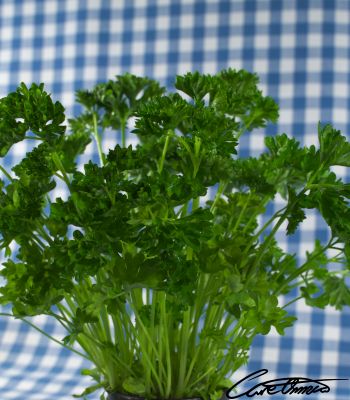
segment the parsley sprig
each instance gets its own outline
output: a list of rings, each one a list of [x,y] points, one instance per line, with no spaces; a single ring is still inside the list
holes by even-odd
[[[95,368],[81,371],[97,382],[82,393],[82,397],[100,388],[157,398],[209,397],[216,400],[231,383],[226,379],[247,362],[250,345],[257,334],[268,334],[273,326],[280,335],[297,319],[286,310],[289,304],[303,298],[308,305],[323,308],[329,304],[338,309],[350,304],[350,292],[345,280],[349,277],[350,237],[349,185],[335,175],[332,166],[350,166],[350,142],[330,125],[318,125],[318,145],[303,147],[294,139],[284,134],[265,138],[266,151],[258,157],[238,157],[239,138],[245,133],[277,120],[278,108],[273,99],[262,95],[256,74],[228,69],[214,75],[191,73],[176,77],[174,92],[168,92],[154,80],[125,74],[91,89],[77,91],[77,100],[83,107],[81,114],[70,120],[67,134],[63,105],[54,103],[42,84],[20,85],[17,90],[0,100],[0,156],[4,158],[14,144],[23,140],[35,140],[39,144],[9,171],[0,165],[4,180],[0,180],[0,247],[6,255],[0,273],[6,282],[0,289],[0,304],[12,304],[12,315],[34,326],[26,317],[43,314],[53,317],[66,329],[67,335],[61,343],[92,362]],[[330,239],[326,244],[317,239],[313,250],[305,254],[305,262],[282,250],[277,241],[277,234],[293,235],[305,219],[307,210],[317,210],[330,228]],[[100,164],[89,161],[80,172],[76,161],[92,140],[96,143]],[[105,154],[102,149],[102,139],[113,131],[122,142]],[[66,185],[68,199],[52,199],[51,193],[59,179]],[[139,145],[126,147],[126,135],[132,120],[136,121],[132,133],[138,135]],[[278,194],[286,203],[271,216],[266,212]],[[294,293],[295,287],[300,290],[289,303],[281,307],[280,295]],[[19,247],[12,255],[13,244]]]

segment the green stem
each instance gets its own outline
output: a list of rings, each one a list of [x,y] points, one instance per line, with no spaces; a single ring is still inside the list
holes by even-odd
[[[105,334],[105,338],[108,342],[113,343],[111,333],[110,327],[109,318],[105,305],[102,305],[100,315],[100,319],[104,334]]]
[[[47,232],[46,232],[42,226],[37,226],[36,231],[37,229],[37,231],[48,243],[53,244],[54,242]]]
[[[251,271],[254,270],[262,258],[266,249],[275,235],[278,230],[285,220],[287,215],[285,212],[280,218],[273,228],[272,230],[263,243],[260,247],[257,254],[255,259],[251,266],[246,270],[246,276],[252,276]]]
[[[324,160],[321,164],[319,168],[314,172],[307,183],[307,184],[302,192],[305,193],[307,190],[312,188],[313,184],[313,182],[317,176],[317,175],[323,168],[326,162],[326,160]]]
[[[307,183],[303,190],[300,191],[292,203],[291,205],[287,204],[287,206],[277,212],[276,214],[280,212],[284,209],[285,210],[271,232],[264,241],[260,247],[257,255],[253,263],[246,271],[246,276],[252,276],[251,272],[258,264],[263,256],[266,249],[280,227],[286,219],[288,214],[288,211],[293,208],[300,198],[309,188],[319,172],[323,167],[323,162],[320,167],[315,172]],[[259,234],[263,231],[260,229]],[[267,222],[270,223],[270,220]]]
[[[12,182],[15,180],[11,177],[11,176],[6,170],[5,168],[0,165],[0,169],[8,179]]]
[[[198,324],[204,308],[207,299],[208,291],[207,284],[209,280],[209,275],[201,272],[198,280],[198,284],[197,295],[193,307],[191,307],[192,311],[191,319],[193,320],[191,336],[190,340],[192,349],[194,348],[196,343],[196,338],[197,334]]]
[[[191,212],[196,211],[194,210],[198,209],[200,203],[200,199],[201,198],[197,197],[192,200],[192,208]],[[186,253],[187,251],[186,260],[192,260],[193,256],[193,248],[189,246],[187,246]]]
[[[250,225],[255,221],[257,217],[260,213],[260,211],[258,208],[258,212],[254,213],[253,214],[245,225],[244,230],[243,228],[243,233],[245,233]],[[264,196],[264,197],[259,205],[259,209],[261,207],[265,207],[266,203],[266,202],[270,200],[270,195],[269,195]]]
[[[197,197],[193,199],[192,204],[192,212],[196,210],[196,208],[197,210],[200,204],[200,197]]]
[[[188,384],[190,380],[193,369],[197,361],[197,359],[201,351],[201,347],[199,346],[197,346],[193,357],[192,358],[187,372],[186,376],[184,380],[184,387],[188,387]]]
[[[234,227],[233,228],[232,232],[236,231],[239,226],[240,223],[243,217],[249,203],[252,193],[253,192],[249,192],[248,196],[244,204],[244,205],[241,210],[237,219]],[[233,215],[232,216],[230,220],[228,226],[230,230],[230,228],[232,223]]]
[[[199,277],[198,286],[198,296],[196,296],[195,302],[191,310],[192,311],[190,319],[193,320],[189,337],[188,341],[190,349],[196,349],[190,363],[186,376],[184,379],[184,387],[188,388],[187,387],[191,377],[192,372],[197,361],[199,355],[203,356],[203,345],[205,349],[204,338],[197,346],[196,341],[198,334],[199,321],[203,313],[204,308],[209,294],[212,289],[213,291],[213,286],[210,280],[210,274],[201,273]],[[201,363],[203,358],[202,356]]]
[[[162,352],[162,343],[163,335],[161,331],[162,326],[161,322],[158,326],[158,330],[156,329],[155,324],[156,310],[158,303],[156,290],[152,292],[152,300],[150,291],[147,287],[146,292],[146,305],[151,307],[150,326],[150,335],[154,343],[158,343],[159,355],[159,360],[162,360],[163,355]],[[145,372],[145,381],[146,393],[150,393],[152,390],[152,377],[151,370],[148,368]],[[152,350],[151,345],[148,343],[147,351],[150,355],[152,362],[156,367],[157,361],[155,354]],[[159,361],[158,366],[158,372],[160,380],[163,381],[162,373]],[[158,337],[156,336],[159,331]]]
[[[236,345],[236,340],[241,338],[243,337],[248,341],[254,335],[254,331],[249,335],[248,331],[244,328],[242,328],[241,324],[241,320],[239,320],[235,326],[231,334],[230,335],[231,341],[231,345],[228,353],[225,358],[224,363],[221,369],[222,376],[226,376],[229,372],[231,368],[232,362],[232,357],[233,357],[237,356],[238,355],[233,353],[237,353],[236,348],[237,347],[241,350],[241,346]]]
[[[242,269],[246,264],[249,261],[247,256],[251,247],[255,241],[257,241],[262,233],[280,214],[283,210],[284,209],[281,209],[274,214],[263,226],[258,232],[251,237],[247,245],[246,245],[241,258],[244,261],[240,264]],[[249,274],[250,268],[248,271],[248,268],[245,274],[247,277]],[[269,240],[271,240],[273,236],[273,233],[271,237]],[[280,227],[278,226],[276,230]]]
[[[121,349],[126,348],[130,349],[130,344],[127,343],[126,340],[123,330],[123,327],[120,320],[117,316],[117,315],[112,314],[111,318],[112,318],[113,325],[114,331],[114,343],[119,346],[120,346]]]
[[[46,246],[45,245],[40,239],[39,237],[33,234],[32,235],[31,239],[43,250],[44,250]]]
[[[122,143],[122,147],[125,148],[126,146],[126,121],[122,120],[121,121],[121,133]]]
[[[344,248],[340,248],[335,246],[332,246],[331,249],[338,250],[340,251],[339,255],[342,255],[344,252]]]
[[[66,181],[63,175],[61,175],[57,172],[56,172],[53,174],[62,180],[62,181],[66,183]]]
[[[180,216],[181,218],[186,216],[187,215],[187,211],[189,203],[189,201],[188,201],[184,204],[183,205],[179,211],[177,215],[177,217]]]
[[[300,296],[297,297],[293,299],[284,305],[282,308],[283,309],[287,308],[288,306],[299,300],[303,298],[304,297],[300,295]]]
[[[202,157],[200,155],[201,139],[197,136],[195,137],[195,141],[193,151],[192,150],[189,145],[184,138],[180,136],[179,138],[178,136],[178,140],[187,151],[189,154],[193,167],[193,172],[192,177],[194,180],[198,172]]]
[[[152,340],[150,336],[148,331],[143,323],[141,318],[138,313],[138,309],[142,306],[138,300],[135,291],[130,292],[131,298],[131,302],[133,311],[135,315],[136,323],[142,328],[139,330],[134,328],[135,336],[137,337],[141,347],[142,347],[142,352],[143,358],[148,367],[151,368],[154,377],[161,391],[162,389],[162,384],[160,380],[159,376],[147,352],[148,342],[151,346],[151,347],[159,361],[161,364],[161,361],[159,357],[159,353]],[[163,364],[162,366],[163,370],[164,368]]]
[[[195,136],[194,149],[194,153],[192,156],[192,161],[194,169],[193,172],[193,178],[194,180],[197,174],[201,163],[202,157],[200,156],[201,140],[198,136]]]
[[[95,139],[97,146],[100,162],[100,163],[102,167],[105,163],[105,159],[104,154],[102,150],[101,140],[100,136],[98,132],[97,118],[96,113],[93,113],[93,135]]]
[[[330,240],[326,246],[322,247],[322,249],[311,257],[297,269],[292,273],[289,276],[281,286],[276,290],[274,292],[275,295],[279,295],[287,285],[299,276],[304,272],[308,270],[310,262],[321,254],[325,253],[327,249],[331,247],[331,238]]]
[[[245,124],[244,125],[237,133],[236,138],[239,139],[242,134],[248,129],[253,122],[254,120],[255,119],[251,117],[249,122],[248,122]]]
[[[216,194],[213,202],[210,208],[210,211],[213,213],[215,209],[216,205],[220,198],[222,194],[226,187],[226,183],[225,183],[222,181],[220,181],[217,193]]]
[[[72,319],[73,315],[73,313],[68,310],[62,303],[58,303],[60,304],[57,304],[57,307],[61,313],[63,317],[67,320],[68,320],[68,318]]]
[[[285,210],[275,225],[270,233],[259,248],[258,253],[252,265],[248,268],[247,269],[246,276],[252,276],[251,271],[254,270],[262,258],[266,249],[274,237],[276,233],[280,227],[286,219],[287,218],[289,209],[292,209],[297,202],[299,197],[307,191],[306,186],[297,196],[291,205],[286,205],[283,209],[279,210],[276,214],[278,214],[283,210]],[[262,233],[261,229],[258,234]],[[271,218],[268,222],[269,224],[270,222]],[[275,215],[272,217],[275,218]]]
[[[254,235],[253,238],[252,236],[253,241],[257,240],[260,236],[275,219],[283,215],[284,214],[280,215],[285,211],[285,207],[281,209],[274,214],[273,215]],[[282,223],[284,221],[283,219]]]
[[[59,322],[64,328],[67,332],[71,332],[70,331],[69,325],[70,323],[65,316],[61,316],[51,311],[46,314],[50,316],[51,316],[58,320]]]
[[[105,368],[105,366],[102,359],[97,347],[95,345],[91,346],[87,338],[80,335],[77,339],[76,339],[78,343],[85,352],[90,355],[90,360],[96,367],[99,371],[100,374],[105,375],[106,375]]]
[[[338,185],[322,183],[318,184],[310,184],[308,185],[308,189],[327,188],[333,188],[337,189],[338,187]]]
[[[176,392],[176,396],[179,397],[183,396],[186,387],[184,386],[186,369],[187,365],[188,351],[188,341],[190,330],[190,311],[188,308],[183,314],[183,318],[181,332],[181,336],[179,350],[180,357],[179,374],[177,387]]]
[[[191,389],[193,387],[199,382],[212,372],[217,367],[213,366],[207,370],[195,380],[189,384],[190,385],[186,388],[188,393]]]
[[[24,140],[25,139],[37,140],[44,141],[44,138],[37,136],[24,136]]]
[[[51,340],[66,348],[71,351],[84,358],[90,361],[92,360],[84,354],[67,345],[66,345],[41,329],[34,324],[22,317],[16,316],[12,314],[6,313],[0,313],[1,316],[6,316],[13,317],[22,321],[29,325],[42,334]]]
[[[112,338],[110,326],[109,317],[107,310],[107,306],[104,304],[101,305],[100,317],[100,321],[101,325],[106,341],[113,343]],[[104,278],[101,273],[97,273],[96,279],[98,284],[101,287],[105,286],[104,285]],[[91,290],[92,285],[90,280],[89,279],[90,287],[88,288],[88,292]],[[86,292],[87,296],[89,296],[89,293],[87,293]]]
[[[166,137],[163,149],[162,154],[158,167],[158,173],[160,174],[162,172],[166,155],[170,139],[171,136],[169,132],[168,132],[166,136]]]
[[[71,186],[69,178],[66,172],[59,156],[56,152],[53,152],[52,155],[52,159],[56,167],[62,174],[62,176],[57,173],[54,174],[64,181],[67,185],[70,190],[71,188]]]
[[[168,398],[170,395],[172,387],[172,371],[171,354],[170,350],[169,337],[170,333],[168,323],[168,316],[166,310],[166,296],[164,292],[159,293],[159,298],[160,312],[161,320],[159,324],[163,326],[164,334],[164,343],[166,363],[166,371],[167,369],[166,378],[166,385],[164,393],[164,398]],[[160,361],[159,354],[158,356]]]
[[[345,276],[349,275],[350,277],[350,270],[339,270],[335,271],[331,271],[327,273],[330,275],[332,275],[337,276],[338,274],[341,275]]]

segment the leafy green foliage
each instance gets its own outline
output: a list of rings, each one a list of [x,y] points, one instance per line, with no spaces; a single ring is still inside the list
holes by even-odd
[[[59,102],[53,103],[49,94],[43,90],[44,84],[37,85],[33,83],[29,89],[23,82],[16,90],[0,100],[0,128],[1,132],[0,147],[0,157],[5,156],[12,145],[24,139],[25,134],[28,130],[51,144],[57,142],[64,133],[66,128],[62,123],[65,121],[64,108]]]
[[[350,145],[346,138],[347,137],[342,136],[340,131],[336,130],[329,123],[323,127],[319,123],[318,130],[318,136],[320,144],[320,159],[323,164],[328,165],[335,165],[350,166]]]
[[[154,80],[125,74],[91,89],[77,91],[77,100],[84,108],[81,114],[69,120],[69,134],[63,124],[65,118],[63,106],[44,91],[43,84],[24,85],[0,100],[0,155],[5,156],[13,144],[26,139],[40,141],[12,170],[14,177],[1,166],[6,180],[0,180],[0,248],[4,250],[6,259],[0,272],[6,283],[0,290],[0,303],[13,305],[13,315],[18,317],[46,314],[56,318],[68,331],[61,344],[69,348],[77,342],[95,366],[84,372],[97,382],[76,397],[83,397],[102,387],[108,392],[119,391],[155,398],[208,397],[218,400],[228,383],[225,377],[247,362],[249,348],[256,334],[268,334],[272,327],[281,335],[296,320],[279,301],[279,296],[287,294],[295,287],[300,287],[300,296],[311,306],[324,308],[328,304],[338,309],[350,304],[350,293],[346,282],[350,269],[350,213],[348,205],[350,186],[337,177],[331,168],[336,165],[349,166],[349,141],[330,125],[318,126],[319,146],[303,147],[293,138],[283,134],[265,138],[266,151],[258,157],[240,158],[237,151],[241,134],[278,120],[278,108],[273,99],[262,95],[256,74],[228,69],[213,76],[195,72],[176,77],[175,86],[178,92],[168,93]],[[325,245],[316,239],[314,250],[306,253],[306,261],[300,264],[295,254],[286,253],[277,245],[276,236],[286,222],[285,235],[293,235],[306,218],[307,210],[317,210],[330,228],[331,238]],[[77,168],[77,158],[92,140],[96,141],[101,165],[89,161],[80,172]],[[104,155],[101,142],[107,129],[120,136],[121,142]],[[126,133],[131,118],[136,119],[133,132],[139,139],[139,145],[126,147]],[[66,185],[68,198],[49,198],[58,178]],[[278,193],[285,201],[285,206],[269,216],[270,203]],[[20,247],[16,254],[10,253],[13,242]],[[338,251],[338,255],[330,256],[327,250]],[[215,194],[206,202],[200,197]]]

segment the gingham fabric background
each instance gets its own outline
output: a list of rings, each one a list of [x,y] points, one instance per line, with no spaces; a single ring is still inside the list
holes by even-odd
[[[208,73],[215,73],[226,67],[242,68],[259,73],[264,93],[274,97],[280,106],[280,124],[243,137],[240,149],[241,155],[255,155],[262,151],[264,135],[286,132],[306,144],[317,143],[317,121],[331,122],[345,134],[349,133],[350,123],[350,1],[338,0],[313,1],[189,0],[118,0],[110,1],[44,0],[0,0],[0,97],[4,96],[21,82],[44,82],[48,91],[65,105],[69,117],[80,110],[73,105],[75,89],[86,88],[126,71],[155,78],[170,86],[176,74],[197,70]],[[287,330],[284,338],[273,333],[255,340],[248,366],[237,373],[236,378],[243,378],[247,373],[262,368],[270,369],[270,378],[296,375],[314,378],[350,378],[350,308],[337,312],[332,309],[312,310],[299,301],[289,308],[300,318],[293,328]],[[90,379],[79,375],[79,369],[90,365],[19,321],[0,317],[0,399],[53,400],[69,399],[90,383]],[[286,241],[284,235],[280,237],[282,245],[302,258],[316,237],[326,241],[328,232],[316,214],[310,214],[300,233]],[[336,400],[350,400],[350,381],[331,382],[331,393],[321,396],[304,396],[309,399]],[[57,339],[66,335],[53,321],[38,316],[34,321]],[[18,161],[29,149],[27,142],[15,146],[5,161],[5,168]],[[105,151],[115,144],[115,138],[107,137],[103,143]],[[96,147],[89,146],[90,156],[97,160]],[[346,178],[346,170],[339,169],[340,174]],[[98,399],[100,395],[96,393],[88,399]],[[63,195],[58,187],[54,196]],[[288,398],[276,395],[273,400]]]

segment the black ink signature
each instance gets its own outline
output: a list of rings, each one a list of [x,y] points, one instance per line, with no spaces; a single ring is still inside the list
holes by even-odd
[[[239,381],[226,391],[226,395],[228,399],[236,399],[245,395],[248,397],[267,395],[273,395],[278,393],[287,394],[301,394],[308,395],[319,392],[322,393],[326,393],[330,391],[330,387],[322,382],[328,381],[349,380],[347,379],[317,379],[317,380],[301,377],[289,377],[270,380],[257,384],[253,387],[245,392],[233,395],[230,393],[235,389],[237,389],[239,385],[245,381],[250,381],[268,373],[268,369],[261,369],[250,374]]]

